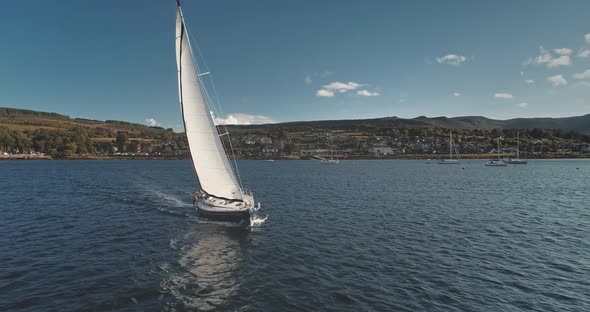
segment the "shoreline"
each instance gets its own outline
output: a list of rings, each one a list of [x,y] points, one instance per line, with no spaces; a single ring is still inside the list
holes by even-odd
[[[0,156],[0,161],[21,160],[103,160],[107,161],[112,160],[190,160],[190,157],[177,155],[163,156],[119,156],[76,155],[68,157],[54,158],[44,155],[15,154],[17,155]],[[360,155],[341,157],[336,156],[335,159],[342,160],[414,160],[435,161],[445,157],[438,155],[408,154],[402,155],[389,155],[385,156],[367,155]],[[556,159],[590,159],[590,153],[538,153],[524,156],[522,159],[531,160]],[[255,160],[264,161],[268,160],[279,161],[302,160],[321,160],[326,158],[318,156],[308,156],[304,157],[298,156],[276,156],[272,157],[247,157],[249,158],[238,157],[234,158],[237,160]],[[460,157],[461,160],[484,160],[497,159],[498,154],[465,154]],[[500,158],[514,158],[513,154],[501,154]]]

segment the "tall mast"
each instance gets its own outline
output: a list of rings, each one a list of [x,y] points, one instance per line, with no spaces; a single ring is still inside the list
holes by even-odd
[[[520,159],[520,135],[517,130],[516,133],[516,159]]]
[[[450,137],[450,143],[449,158],[452,159],[453,142],[452,137],[452,132],[451,130],[449,131]]]
[[[333,150],[332,137],[330,133],[330,142],[331,156],[332,161],[333,159]]]

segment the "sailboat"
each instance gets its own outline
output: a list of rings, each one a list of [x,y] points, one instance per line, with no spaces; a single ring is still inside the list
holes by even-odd
[[[339,164],[339,160],[338,159],[334,159],[333,156],[334,152],[332,144],[332,138],[330,135],[330,144],[331,152],[330,159],[323,159],[319,162],[322,164]]]
[[[497,140],[497,149],[498,159],[496,160],[491,160],[489,161],[484,165],[489,166],[507,166],[507,163],[500,159],[500,141],[502,138],[503,137],[498,137]]]
[[[441,164],[459,164],[459,159],[453,159],[453,144],[452,131],[449,131],[449,158],[447,159],[442,158],[436,163]]]
[[[176,53],[179,89],[179,98],[185,130],[191,154],[193,166],[201,188],[193,197],[193,202],[200,217],[215,221],[236,222],[250,224],[251,212],[255,210],[253,194],[242,187],[240,180],[230,163],[221,140],[221,136],[229,135],[228,131],[220,135],[215,125],[208,104],[206,91],[203,86],[198,66],[194,58],[179,0],[177,0],[176,35]]]
[[[506,163],[511,164],[526,164],[529,162],[526,160],[520,159],[519,146],[519,133],[517,130],[517,151],[516,158],[508,158],[504,160]]]

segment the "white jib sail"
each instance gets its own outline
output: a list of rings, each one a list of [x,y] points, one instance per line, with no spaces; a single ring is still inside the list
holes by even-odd
[[[218,197],[239,200],[243,199],[239,184],[226,155],[206,101],[199,76],[198,69],[194,61],[190,43],[182,15],[180,6],[177,11],[176,30],[176,51],[179,80],[179,95],[186,133],[194,167],[202,189],[209,194]]]

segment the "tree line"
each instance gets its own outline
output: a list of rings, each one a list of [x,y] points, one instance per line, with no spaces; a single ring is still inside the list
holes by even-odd
[[[94,128],[76,127],[69,129],[46,129],[42,128],[21,131],[0,126],[0,151],[11,153],[27,153],[34,152],[47,154],[55,158],[65,157],[75,154],[111,154],[115,146],[120,153],[128,151],[130,145],[135,143],[133,138],[152,139],[155,143],[145,144],[149,151],[161,147],[171,154],[185,149],[187,144],[184,134],[175,133],[170,129],[154,129],[148,128],[138,132],[116,131],[104,128]]]
[[[176,133],[171,129],[166,129],[155,127],[130,128],[130,132],[103,127],[84,127],[78,126],[68,129],[53,129],[39,128],[32,130],[18,130],[0,126],[0,151],[14,153],[24,153],[35,152],[47,154],[55,158],[65,157],[75,154],[111,154],[115,146],[118,152],[133,152],[130,145],[137,144],[136,139],[152,139],[151,143],[141,143],[141,152],[151,152],[155,151],[165,154],[177,154],[186,153],[188,149],[188,144],[184,133]],[[405,138],[416,137],[446,137],[450,129],[429,127],[402,127],[379,125],[358,125],[345,129],[332,129],[328,127],[294,127],[282,126],[270,128],[256,127],[228,127],[234,139],[239,142],[245,137],[252,134],[269,136],[276,146],[278,142],[282,153],[288,154],[297,153],[300,133],[329,133],[336,130],[362,133],[372,136],[384,136]],[[514,139],[519,131],[522,140],[539,139],[560,139],[586,143],[590,143],[590,136],[575,132],[558,129],[495,129],[490,131],[482,130],[453,129],[453,134],[456,139],[460,139],[475,136],[488,138],[492,144],[495,138],[501,136]],[[350,142],[341,142],[342,147],[362,148]],[[236,147],[245,147],[238,143]]]

